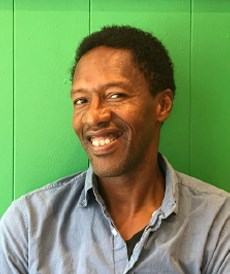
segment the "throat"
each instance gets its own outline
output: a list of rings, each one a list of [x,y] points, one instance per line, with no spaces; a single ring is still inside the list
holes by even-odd
[[[128,240],[133,235],[148,225],[153,214],[161,205],[163,200],[165,188],[165,181],[164,176],[160,169],[156,168],[154,173],[142,175],[140,177],[137,173],[133,176],[110,178],[99,178],[98,183],[99,191],[105,202],[108,211],[116,227],[124,240]]]

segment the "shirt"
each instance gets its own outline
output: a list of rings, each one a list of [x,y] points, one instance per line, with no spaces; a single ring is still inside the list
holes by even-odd
[[[193,274],[200,273],[219,274],[230,274],[230,197],[228,193],[196,179],[175,171],[166,159],[160,156],[160,164],[165,174],[165,192],[161,207],[155,211],[139,242],[137,243],[129,261],[125,242],[121,237],[109,215],[103,200],[97,189],[97,181],[91,167],[85,172],[78,173],[60,180],[24,196],[13,202],[1,220],[0,225],[0,274],[7,274],[73,274],[95,274],[121,274],[136,273],[141,274],[180,273]]]

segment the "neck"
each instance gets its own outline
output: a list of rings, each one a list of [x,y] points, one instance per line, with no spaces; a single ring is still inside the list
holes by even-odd
[[[128,174],[117,177],[113,177],[99,178],[99,190],[106,204],[108,210],[116,226],[124,238],[129,238],[129,236],[141,229],[148,224],[153,212],[158,208],[159,208],[162,202],[164,194],[164,177],[160,169],[156,155],[156,158],[150,163],[141,168],[137,171],[133,171]]]

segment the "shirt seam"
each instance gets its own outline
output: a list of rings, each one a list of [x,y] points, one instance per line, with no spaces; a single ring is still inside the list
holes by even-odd
[[[23,195],[19,200],[23,200],[24,199],[26,201],[30,200],[33,196],[41,193],[44,192],[59,188],[63,186],[68,184],[72,184],[75,181],[80,179],[84,177],[86,172],[85,171],[83,172],[77,173],[76,175],[72,175],[73,177],[68,182],[68,178],[72,177],[71,176],[65,177],[61,179],[54,182],[48,184],[27,194]]]
[[[223,193],[215,193],[213,190],[213,192],[209,190],[210,191],[204,191],[198,190],[196,186],[193,185],[191,186],[183,182],[182,178],[178,175],[180,174],[178,172],[177,175],[179,179],[179,184],[182,186],[187,188],[191,192],[196,192],[194,193],[202,195],[204,196],[209,195],[213,195],[223,198],[229,198],[228,193],[225,193],[223,190]],[[202,181],[200,181],[200,183],[205,183]],[[199,184],[199,179],[198,182]],[[191,178],[193,178],[192,176]],[[213,187],[215,187],[214,185]]]

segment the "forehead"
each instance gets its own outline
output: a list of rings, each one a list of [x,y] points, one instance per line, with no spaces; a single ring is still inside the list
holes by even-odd
[[[72,93],[76,91],[101,91],[105,90],[109,87],[121,86],[126,89],[145,89],[149,91],[149,85],[145,78],[145,77],[134,62],[132,53],[130,50],[122,49],[118,49],[102,46],[100,46],[91,50],[82,57],[78,63],[76,67],[73,79],[72,88]]]

